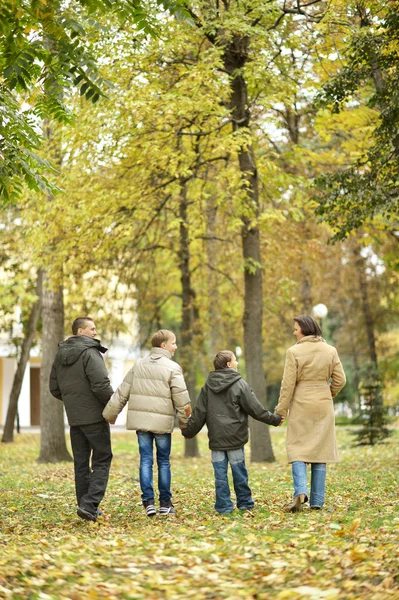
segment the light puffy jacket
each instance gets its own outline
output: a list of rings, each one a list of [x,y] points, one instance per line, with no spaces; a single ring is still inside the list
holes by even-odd
[[[161,348],[152,348],[150,355],[137,362],[127,374],[124,380],[110,399],[103,412],[104,419],[113,423],[128,401],[128,408],[126,428],[130,430],[141,430],[160,434],[173,432],[174,426],[175,408],[177,411],[180,424],[185,425],[191,412],[190,400],[181,367],[171,359],[171,355],[168,350]]]

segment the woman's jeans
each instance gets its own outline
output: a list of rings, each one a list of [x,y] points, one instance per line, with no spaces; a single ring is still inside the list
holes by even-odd
[[[326,463],[311,463],[311,483],[310,506],[320,508],[324,505],[326,470]],[[301,494],[305,494],[308,498],[306,463],[299,461],[294,461],[292,464],[292,472],[294,487],[294,498]]]
[[[142,494],[142,502],[154,499],[153,478],[153,441],[155,440],[157,464],[158,466],[158,479],[159,499],[161,503],[168,503],[172,496],[170,489],[171,483],[170,453],[171,451],[171,433],[161,434],[157,434],[150,432],[137,431],[140,456],[140,483]]]
[[[234,505],[230,497],[230,489],[228,481],[228,463],[230,463],[237,503],[237,507],[242,510],[247,510],[254,507],[254,503],[248,483],[248,473],[245,463],[244,448],[230,451],[212,451],[212,463],[214,468],[216,497],[215,508],[221,514],[231,513],[234,509]]]

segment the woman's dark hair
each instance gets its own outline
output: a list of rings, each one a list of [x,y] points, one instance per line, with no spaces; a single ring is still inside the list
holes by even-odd
[[[214,359],[214,369],[217,370],[222,369],[227,367],[227,363],[232,361],[234,358],[234,354],[233,352],[228,350],[223,350],[225,351],[219,351],[216,355]]]
[[[305,314],[294,317],[294,321],[300,326],[302,334],[305,336],[315,335],[313,336],[322,336],[322,332],[319,325],[311,315]]]

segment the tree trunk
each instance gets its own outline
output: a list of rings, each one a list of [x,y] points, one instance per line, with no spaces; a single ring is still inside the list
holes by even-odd
[[[45,272],[43,280],[43,301],[42,316],[43,324],[42,347],[42,359],[40,383],[40,411],[41,441],[40,454],[37,462],[44,463],[52,463],[72,460],[66,446],[64,426],[64,418],[63,403],[51,395],[49,388],[49,380],[51,368],[58,348],[58,343],[64,339],[64,320],[63,291],[61,286],[55,290],[50,287],[48,279]]]
[[[375,366],[377,371],[378,364],[375,340],[374,325],[374,321],[370,306],[368,287],[365,265],[365,260],[361,255],[360,250],[357,246],[353,251],[355,258],[355,262],[357,269],[359,281],[359,287],[361,296],[362,310],[366,328],[369,356],[370,360]]]
[[[181,333],[182,339],[181,350],[181,362],[183,369],[188,390],[193,408],[195,407],[196,395],[196,368],[194,340],[194,328],[195,324],[194,301],[195,294],[191,286],[190,259],[189,234],[189,227],[187,211],[186,185],[182,182],[180,194],[180,237],[179,264],[181,273],[182,295],[182,318]],[[198,442],[196,436],[194,439],[185,439],[185,457],[195,457],[199,456]]]
[[[208,311],[210,327],[209,334],[209,348],[211,356],[214,356],[221,346],[219,346],[221,337],[220,330],[220,312],[218,309],[220,300],[219,295],[217,274],[212,268],[208,268],[208,295],[209,309]],[[206,247],[208,264],[213,268],[215,261],[217,254],[217,242],[213,238],[217,231],[217,208],[214,203],[214,199],[210,198],[207,202],[207,234],[208,238],[206,243]]]
[[[252,145],[240,147],[239,154],[239,163],[240,169],[247,194],[247,204],[245,213],[249,213],[249,217],[243,217],[242,236],[242,244],[244,263],[244,284],[245,288],[243,325],[244,331],[244,351],[247,379],[260,402],[266,407],[266,386],[263,365],[263,346],[262,342],[263,310],[263,298],[260,235],[257,220],[259,209],[258,177],[255,157]],[[248,128],[250,123],[250,111],[248,101],[247,84],[241,72],[248,58],[249,38],[244,36],[235,36],[226,48],[223,56],[224,66],[230,76],[232,117],[234,129]],[[251,460],[257,462],[271,462],[275,460],[271,444],[269,428],[262,423],[250,419],[251,447]]]
[[[313,306],[311,281],[309,272],[305,265],[302,262],[301,267],[301,298],[302,312],[305,314],[310,314]]]
[[[2,442],[8,443],[14,441],[14,425],[18,407],[18,402],[24,376],[37,326],[42,306],[42,283],[43,275],[41,269],[39,269],[37,279],[37,300],[33,305],[29,317],[25,336],[22,344],[21,353],[14,378],[9,401],[5,426],[3,433]]]

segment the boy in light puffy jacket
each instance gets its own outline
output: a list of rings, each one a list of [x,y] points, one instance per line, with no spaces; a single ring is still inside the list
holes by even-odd
[[[214,360],[214,370],[210,374],[198,397],[197,404],[186,427],[182,426],[182,433],[185,438],[193,438],[206,423],[208,429],[209,447],[212,452],[212,463],[214,468],[216,497],[215,508],[220,514],[231,513],[234,509],[234,505],[230,497],[230,490],[228,480],[228,464],[230,463],[238,508],[242,510],[251,510],[254,506],[251,490],[248,484],[248,473],[245,463],[244,446],[248,441],[248,415],[259,421],[276,426],[281,424],[285,418],[273,414],[263,407],[248,384],[237,371],[238,363],[233,352],[226,350],[217,353]]]
[[[168,330],[160,330],[152,337],[152,349],[150,355],[137,362],[127,374],[124,380],[110,399],[103,412],[104,418],[110,423],[115,423],[116,418],[128,401],[127,423],[126,428],[137,432],[140,455],[140,482],[143,503],[147,516],[151,517],[156,514],[154,499],[153,478],[153,444],[155,440],[158,471],[158,482],[160,506],[159,512],[163,515],[175,514],[172,502],[170,458],[171,444],[171,434],[174,428],[175,410],[177,411],[180,425],[185,426],[191,413],[190,400],[181,367],[172,358],[177,348],[175,334]]]

